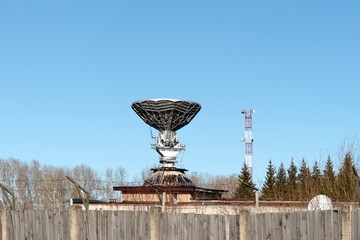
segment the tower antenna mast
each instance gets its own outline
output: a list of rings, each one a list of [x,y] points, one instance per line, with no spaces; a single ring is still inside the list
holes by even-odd
[[[251,181],[253,177],[253,163],[252,165],[253,159],[253,149],[252,142],[253,144],[252,129],[252,114],[256,111],[253,109],[248,110],[250,111],[244,110],[242,110],[241,113],[244,114],[245,118],[245,137],[240,140],[243,142],[245,142],[245,163],[247,167],[247,170],[251,177]]]

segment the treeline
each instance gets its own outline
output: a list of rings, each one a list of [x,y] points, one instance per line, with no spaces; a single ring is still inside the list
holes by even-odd
[[[222,195],[223,198],[228,198],[226,199],[232,198],[232,194],[236,188],[238,183],[237,182],[237,174],[227,175],[212,175],[207,173],[189,172],[188,176],[196,186],[207,188],[216,189],[226,190],[227,192]]]
[[[116,192],[112,191],[114,185],[123,185],[126,179],[127,175],[126,171],[120,167],[113,169],[106,169],[104,173],[100,174],[89,166],[83,165],[76,166],[72,168],[64,167],[57,167],[46,165],[41,165],[38,161],[34,160],[29,163],[16,159],[11,158],[7,159],[0,159],[0,182],[14,193],[16,200],[16,207],[20,209],[61,209],[68,208],[70,204],[70,199],[79,197],[72,183],[66,177],[68,175],[89,191],[92,199],[105,200],[116,197]],[[0,205],[10,204],[7,199],[12,199],[3,189],[0,194],[1,198]]]
[[[297,167],[292,160],[287,170],[282,162],[279,167],[274,166],[271,160],[269,161],[266,174],[265,180],[263,184],[260,188],[262,199],[269,200],[309,200],[315,196],[321,194],[327,195],[334,201],[353,201],[357,200],[357,186],[358,182],[354,171],[355,169],[352,155],[347,153],[341,163],[340,168],[335,171],[333,161],[329,155],[323,169],[321,170],[317,161],[310,167],[303,158],[299,167]],[[232,196],[236,198],[250,198],[254,197],[254,190],[247,186],[256,186],[251,180],[250,175],[246,170],[246,164],[242,169],[241,173],[238,177],[238,185]]]
[[[16,209],[65,209],[70,207],[70,199],[79,197],[73,185],[65,176],[69,176],[82,186],[89,192],[92,199],[107,201],[110,199],[119,197],[119,192],[113,192],[113,186],[128,185],[139,185],[143,184],[143,180],[149,177],[152,172],[148,169],[144,169],[129,182],[127,173],[125,169],[121,167],[105,169],[102,173],[84,164],[76,166],[72,168],[66,167],[56,167],[49,165],[43,165],[35,160],[28,162],[12,158],[0,159],[0,182],[15,194]],[[237,175],[225,176],[219,175],[215,176],[196,172],[191,172],[188,176],[196,185],[209,188],[223,189],[228,190],[230,194],[225,194],[224,197],[230,198],[233,191],[237,184]],[[0,207],[4,205],[11,206],[11,196],[0,188]]]
[[[113,191],[113,186],[134,184],[139,185],[152,173],[147,169],[143,170],[131,183],[127,182],[127,171],[121,167],[106,169],[102,174],[86,165],[79,165],[71,168],[67,167],[57,167],[46,165],[42,165],[37,161],[26,162],[16,159],[11,158],[7,159],[0,159],[0,183],[14,192],[17,209],[62,209],[70,207],[70,199],[79,197],[73,185],[65,176],[69,176],[89,191],[92,199],[107,201],[112,198],[117,198],[119,193]],[[264,200],[288,200],[292,201],[309,200],[316,195],[323,194],[328,196],[334,201],[355,201],[357,197],[357,179],[354,173],[354,164],[352,155],[348,152],[341,163],[339,168],[335,170],[333,162],[329,156],[322,170],[316,162],[310,167],[304,159],[298,167],[291,161],[290,166],[286,169],[282,163],[278,167],[274,166],[271,160],[269,161],[264,183],[259,189]],[[256,185],[252,182],[245,163],[239,175],[234,174],[229,176],[219,175],[215,176],[191,171],[188,176],[197,186],[209,188],[229,190],[223,197],[228,198],[253,198]],[[11,205],[9,195],[3,189],[0,193],[0,205]]]

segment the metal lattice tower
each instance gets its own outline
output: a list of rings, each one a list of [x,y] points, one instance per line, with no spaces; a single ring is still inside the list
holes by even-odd
[[[252,178],[252,169],[253,163],[252,165],[253,159],[253,149],[252,142],[253,144],[252,131],[252,114],[256,111],[252,109],[248,110],[250,111],[242,110],[241,112],[245,117],[245,137],[240,140],[243,142],[245,142],[245,163],[247,167],[247,169],[251,176],[251,180]]]

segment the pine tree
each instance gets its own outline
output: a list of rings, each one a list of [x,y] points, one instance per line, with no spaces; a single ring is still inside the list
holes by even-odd
[[[333,163],[329,154],[327,161],[326,162],[325,168],[323,172],[323,186],[324,194],[328,196],[329,198],[333,199],[337,199],[337,196],[335,195],[336,179]]]
[[[287,187],[288,191],[287,194],[287,198],[290,200],[296,200],[297,198],[298,185],[297,180],[298,170],[292,158],[291,163],[287,171],[288,175]]]
[[[321,171],[318,165],[317,161],[315,161],[315,162],[312,169],[311,176],[311,185],[312,185],[310,189],[311,189],[311,197],[313,197],[322,193],[324,194],[322,184],[323,186],[323,175],[322,177]]]
[[[341,200],[348,201],[352,201],[356,199],[356,181],[355,176],[353,172],[353,164],[352,157],[350,153],[347,153],[338,174],[337,179],[337,189],[338,195]]]
[[[308,200],[311,196],[311,186],[312,188],[311,181],[311,175],[310,170],[306,163],[304,159],[303,159],[301,163],[301,164],[298,176],[299,190],[298,200]]]
[[[278,171],[276,177],[275,187],[276,191],[276,199],[281,200],[283,200],[287,195],[287,180],[286,171],[284,166],[283,163],[281,163]]]
[[[238,177],[238,185],[233,194],[233,197],[236,198],[254,198],[255,194],[255,190],[250,187],[255,187],[255,183],[254,185],[251,179],[251,176],[247,169],[247,165],[244,163],[240,174]]]
[[[275,169],[273,165],[271,160],[269,160],[269,162],[266,174],[265,182],[261,190],[262,194],[262,197],[266,199],[271,199],[275,198]]]

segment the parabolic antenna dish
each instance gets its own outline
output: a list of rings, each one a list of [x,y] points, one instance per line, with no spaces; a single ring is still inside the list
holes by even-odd
[[[148,99],[134,102],[131,106],[132,108],[139,116],[144,122],[161,132],[167,130],[172,131],[176,131],[180,129],[189,123],[196,115],[201,109],[201,105],[195,102],[189,101],[180,100],[172,99]]]
[[[325,195],[317,195],[312,199],[308,205],[308,209],[309,211],[320,210],[332,210],[333,208],[332,203],[330,198]]]

